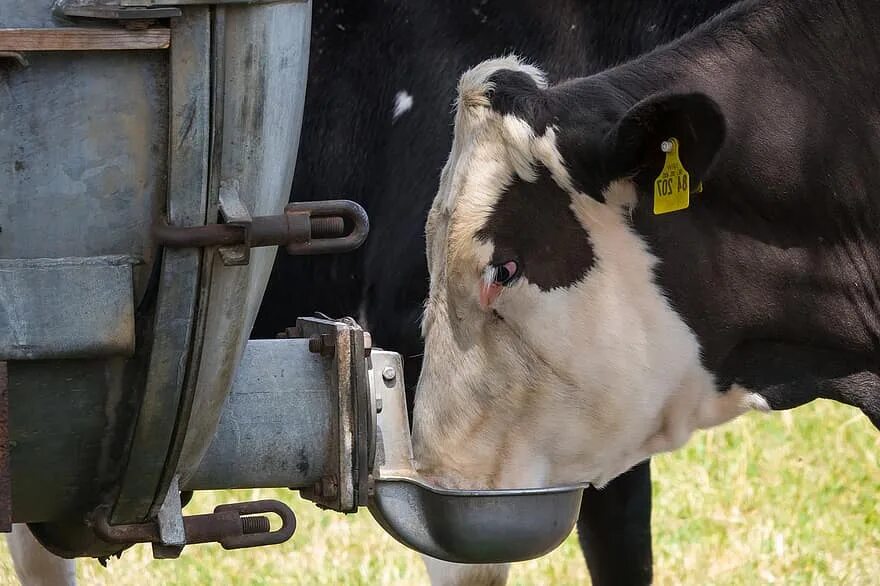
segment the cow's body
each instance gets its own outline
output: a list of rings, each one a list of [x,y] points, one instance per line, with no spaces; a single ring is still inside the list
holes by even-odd
[[[601,486],[652,454],[679,448],[695,429],[718,425],[751,409],[788,409],[822,396],[861,408],[876,426],[880,421],[880,96],[875,87],[880,78],[880,6],[876,2],[747,0],[670,45],[608,71],[548,87],[542,73],[514,57],[483,62],[460,80],[454,142],[427,225],[431,291],[425,314],[426,354],[415,407],[414,440],[423,473],[443,483],[461,486],[530,486],[588,481]],[[686,209],[656,216],[653,192],[674,137],[690,175],[690,206]]]

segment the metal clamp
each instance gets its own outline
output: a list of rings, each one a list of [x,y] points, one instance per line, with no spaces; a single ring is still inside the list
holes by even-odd
[[[366,504],[369,496],[369,473],[372,463],[376,415],[375,402],[367,381],[366,364],[367,346],[372,344],[359,325],[351,318],[338,319],[298,318],[295,328],[289,328],[285,334],[309,339],[309,351],[321,354],[325,360],[335,362],[334,368],[330,369],[333,387],[338,388],[336,432],[338,443],[327,448],[336,453],[338,466],[313,487],[300,490],[301,495],[321,507],[343,512],[355,512],[358,507]]]
[[[287,505],[275,500],[261,500],[221,505],[215,507],[213,513],[183,517],[186,545],[219,542],[223,548],[228,550],[278,544],[288,540],[295,533],[296,521],[294,513]],[[150,543],[165,545],[157,521],[129,524],[109,525],[109,507],[101,506],[93,514],[89,522],[97,535],[106,542],[119,544]],[[281,519],[282,525],[277,531],[270,531],[269,519],[263,513],[274,513]]]
[[[369,219],[364,209],[356,203],[348,200],[330,200],[313,202],[297,202],[288,204],[285,208],[285,215],[298,224],[301,218],[311,227],[307,233],[304,229],[300,234],[304,237],[289,241],[286,245],[286,251],[292,255],[307,255],[345,252],[357,249],[365,240],[369,232]],[[345,236],[346,223],[351,225],[351,231]]]
[[[250,257],[252,217],[244,204],[240,199],[237,180],[229,182],[221,182],[219,189],[219,211],[226,226],[237,226],[241,233],[243,240],[240,244],[221,246],[217,249],[225,266],[230,266],[248,265]]]
[[[247,264],[249,256],[246,252],[249,248],[278,245],[285,246],[289,255],[335,254],[356,250],[365,240],[369,232],[369,220],[363,208],[355,202],[344,200],[290,203],[281,215],[251,217],[238,198],[237,190],[232,186],[225,186],[221,191],[221,215],[226,223],[191,227],[170,226],[164,219],[154,226],[154,237],[158,243],[170,248],[182,248],[220,246],[224,264],[233,265]]]

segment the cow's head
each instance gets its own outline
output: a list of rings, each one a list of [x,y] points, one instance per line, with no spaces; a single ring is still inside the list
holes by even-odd
[[[653,453],[679,447],[694,429],[718,424],[762,402],[739,388],[719,390],[701,364],[698,340],[655,283],[652,270],[657,260],[629,219],[637,206],[651,205],[654,180],[663,166],[662,142],[675,136],[693,185],[703,178],[724,140],[725,123],[717,105],[703,94],[664,94],[634,103],[624,92],[599,78],[548,88],[540,71],[512,57],[484,62],[463,75],[459,87],[453,146],[427,224],[427,253],[431,283],[424,315],[425,356],[414,409],[414,442],[420,471],[441,484],[463,487],[519,487],[588,481],[600,486]]]

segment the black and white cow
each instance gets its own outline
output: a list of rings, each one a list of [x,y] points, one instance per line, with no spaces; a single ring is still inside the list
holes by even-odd
[[[880,427],[880,81],[880,2],[851,0],[745,0],[676,41],[607,71],[553,85],[540,70],[516,57],[486,60],[460,78],[453,143],[426,226],[431,291],[424,315],[425,355],[414,408],[414,442],[421,471],[441,484],[463,487],[526,487],[589,481],[601,487],[651,455],[681,447],[695,430],[719,425],[749,410],[789,409],[823,397],[858,407]],[[479,568],[482,577],[504,568]]]
[[[363,248],[353,255],[308,258],[279,255],[253,335],[268,338],[300,316],[319,310],[330,315],[353,315],[371,330],[376,344],[405,354],[406,380],[413,386],[421,369],[422,340],[418,329],[429,282],[424,252],[424,224],[452,138],[452,106],[457,78],[473,63],[514,50],[538,58],[554,79],[601,71],[680,36],[733,2],[728,0],[484,0],[432,2],[348,1],[315,3],[309,84],[300,151],[292,194],[297,201],[345,196],[360,202],[370,214],[372,231]],[[594,584],[645,584],[651,581],[650,474],[647,462],[609,484],[603,491],[587,490],[578,528]]]

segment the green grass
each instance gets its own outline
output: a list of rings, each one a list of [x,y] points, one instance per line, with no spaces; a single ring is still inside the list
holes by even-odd
[[[722,428],[698,434],[683,451],[655,458],[654,548],[656,584],[796,584],[871,584],[880,576],[880,469],[880,436],[859,412],[836,404],[818,402],[793,412],[768,415],[752,414]],[[386,536],[366,512],[348,516],[321,511],[289,491],[232,491],[197,494],[187,512],[208,512],[216,503],[264,497],[280,498],[291,504],[298,516],[299,526],[294,539],[280,546],[230,552],[213,545],[188,547],[179,561],[152,561],[149,547],[137,546],[104,569],[91,559],[78,562],[81,584],[108,585],[337,585],[426,584],[427,578],[418,556]],[[541,559],[513,566],[510,584],[529,585],[588,583],[588,576],[573,534],[560,549]],[[14,583],[8,556],[2,551],[4,583]]]

